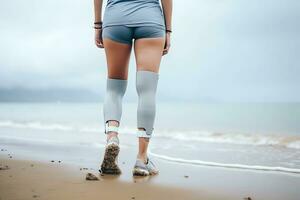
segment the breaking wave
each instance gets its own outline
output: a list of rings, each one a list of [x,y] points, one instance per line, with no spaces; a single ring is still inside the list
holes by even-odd
[[[300,149],[300,136],[290,135],[280,135],[252,134],[230,133],[222,133],[199,131],[159,131],[159,130],[155,132],[156,137],[160,137],[165,138],[183,141],[203,142],[214,143],[239,144],[240,145],[269,145],[288,148],[295,149]],[[99,133],[101,127],[79,127],[66,124],[54,123],[43,123],[36,121],[22,122],[5,120],[7,121],[0,121],[0,128],[15,128],[43,130],[66,131],[74,131],[95,133]],[[119,129],[124,134],[135,134],[135,128],[125,127]]]

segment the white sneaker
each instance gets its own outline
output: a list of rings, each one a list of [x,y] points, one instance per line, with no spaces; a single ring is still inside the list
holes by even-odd
[[[135,165],[133,169],[133,175],[136,176],[144,176],[155,175],[159,173],[159,171],[152,161],[148,158],[147,159],[147,163],[144,163],[143,160],[137,159]]]

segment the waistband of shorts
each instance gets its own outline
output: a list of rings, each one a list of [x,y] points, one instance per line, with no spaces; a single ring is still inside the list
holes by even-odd
[[[103,29],[107,27],[118,26],[124,26],[132,28],[139,27],[149,27],[149,26],[157,28],[164,30],[166,30],[166,27],[164,25],[153,23],[128,23],[124,24],[107,24],[102,26],[102,30]]]

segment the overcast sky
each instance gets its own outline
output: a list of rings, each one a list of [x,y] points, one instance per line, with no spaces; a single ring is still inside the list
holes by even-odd
[[[174,0],[173,28],[171,50],[162,60],[158,90],[158,98],[166,100],[225,101],[300,101],[300,11],[300,0],[252,0]],[[93,1],[75,0],[16,0],[1,2],[0,13],[0,89],[12,89],[16,88],[35,89],[84,89],[104,94],[107,73],[104,51],[95,47],[93,40]],[[134,55],[131,59],[129,82],[125,99],[136,99]]]

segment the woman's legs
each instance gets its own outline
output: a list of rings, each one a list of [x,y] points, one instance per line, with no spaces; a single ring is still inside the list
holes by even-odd
[[[155,116],[155,94],[157,85],[159,68],[161,60],[165,42],[165,37],[161,37],[157,38],[144,38],[135,40],[134,47],[135,55],[136,59],[137,73],[137,91],[139,95],[138,116],[138,125],[142,126],[137,128],[140,130],[143,130],[151,133],[153,127],[150,127],[151,130],[146,130],[147,127],[143,127],[143,124],[148,124],[153,125]],[[139,151],[137,157],[145,162],[147,161],[147,151],[149,142],[150,134],[149,137],[139,137]],[[152,85],[145,85],[148,81],[152,81]]]
[[[158,73],[165,42],[164,31],[160,29],[153,28],[147,29],[150,27],[133,29],[123,27],[124,31],[110,32],[109,30],[115,29],[115,27],[103,31],[103,42],[106,54],[108,72],[107,85],[107,89],[104,106],[104,114],[105,122],[113,126],[119,126],[120,122],[122,106],[122,98],[125,92],[127,82],[129,61],[131,50],[131,36],[136,38],[134,46],[137,70],[137,83],[137,91],[139,96],[138,115],[138,129],[141,134],[139,137],[139,149],[138,158],[146,163],[147,159],[147,150],[149,142],[153,129],[155,114],[155,96],[158,80]],[[109,173],[119,174],[120,171],[117,165],[114,164],[119,151],[118,147],[108,145],[105,153],[104,160],[101,166],[102,171]],[[114,141],[117,135],[117,131],[112,131],[112,128],[107,134],[108,141]],[[150,163],[148,174],[155,171]],[[116,35],[114,34],[117,33],[118,37],[111,37]],[[127,34],[123,33],[128,30]]]
[[[122,98],[125,92],[126,86],[126,82],[128,78],[128,70],[129,60],[131,52],[132,46],[128,44],[117,42],[107,38],[103,39],[107,63],[108,76],[106,96],[104,106],[104,116],[107,116],[105,120],[110,119],[107,124],[110,126],[119,126],[120,122],[119,120],[120,118],[122,107]],[[117,135],[117,132],[109,132],[107,135],[107,139]],[[111,114],[113,109],[120,109],[116,111],[118,116],[114,116],[117,114]],[[119,95],[119,97],[117,99],[115,95]]]

